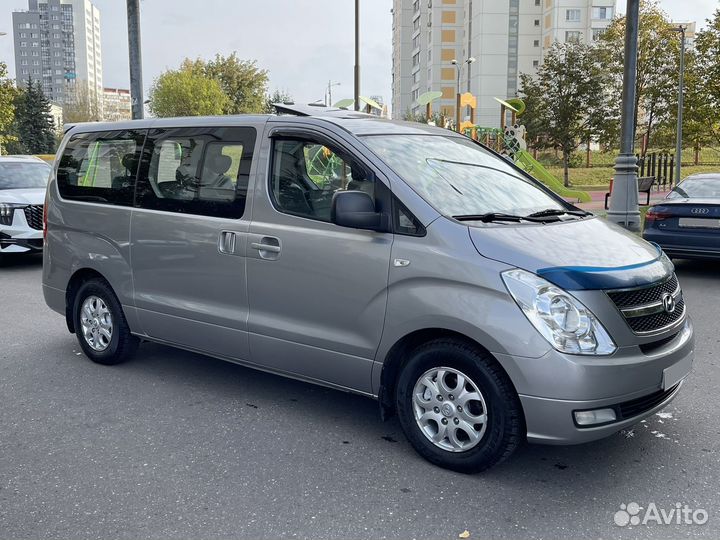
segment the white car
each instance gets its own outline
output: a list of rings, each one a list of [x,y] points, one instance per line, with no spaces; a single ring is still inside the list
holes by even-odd
[[[43,207],[47,183],[51,169],[50,165],[35,156],[0,156],[0,257],[4,254],[41,251],[43,246]]]

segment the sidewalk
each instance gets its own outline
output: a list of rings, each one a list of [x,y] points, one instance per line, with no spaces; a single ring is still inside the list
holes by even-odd
[[[579,203],[575,200],[569,199],[565,199],[567,200],[576,206],[582,209],[593,212],[600,211],[604,211],[605,191],[588,191],[593,201],[586,203]],[[659,191],[652,190],[650,198],[650,203],[651,205],[664,199],[669,192],[669,190]],[[639,201],[641,204],[645,202],[646,195],[643,193],[639,195]]]

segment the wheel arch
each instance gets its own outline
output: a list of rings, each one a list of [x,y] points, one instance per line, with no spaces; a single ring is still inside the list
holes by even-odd
[[[82,268],[75,271],[71,276],[66,287],[65,302],[65,316],[68,329],[71,333],[75,333],[76,329],[72,312],[76,296],[82,284],[91,279],[100,279],[106,283],[112,290],[112,287],[104,276],[96,270],[91,268]]]
[[[480,350],[494,360],[497,365],[507,377],[515,392],[518,392],[508,372],[488,349],[476,340],[458,331],[445,328],[436,328],[426,328],[415,330],[403,336],[394,343],[387,353],[381,366],[380,379],[378,390],[378,399],[381,411],[381,418],[386,419],[395,414],[395,404],[394,395],[399,375],[407,362],[409,353],[424,343],[444,338],[452,339],[467,344]]]

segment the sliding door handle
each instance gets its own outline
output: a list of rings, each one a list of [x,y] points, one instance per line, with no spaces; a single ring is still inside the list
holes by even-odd
[[[234,232],[230,231],[221,231],[218,241],[218,249],[221,253],[231,255],[235,253],[235,245],[236,237]]]

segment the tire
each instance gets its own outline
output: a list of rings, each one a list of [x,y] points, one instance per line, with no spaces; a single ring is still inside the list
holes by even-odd
[[[94,362],[105,365],[114,365],[125,361],[132,357],[136,351],[140,340],[131,333],[119,301],[110,286],[103,279],[91,279],[83,283],[78,290],[74,300],[73,309],[73,316],[75,331],[79,344],[86,356]],[[85,329],[89,327],[90,335]],[[83,321],[83,314],[87,315]],[[87,312],[86,307],[91,308]]]
[[[459,340],[443,338],[426,343],[414,350],[400,374],[396,390],[396,408],[403,431],[411,444],[422,457],[441,467],[464,473],[479,473],[509,458],[527,437],[519,398],[507,375],[490,355],[469,344]],[[438,395],[432,396],[433,390],[438,392],[442,400],[438,400]],[[438,385],[441,377],[445,385]],[[459,378],[465,378],[465,385]]]

